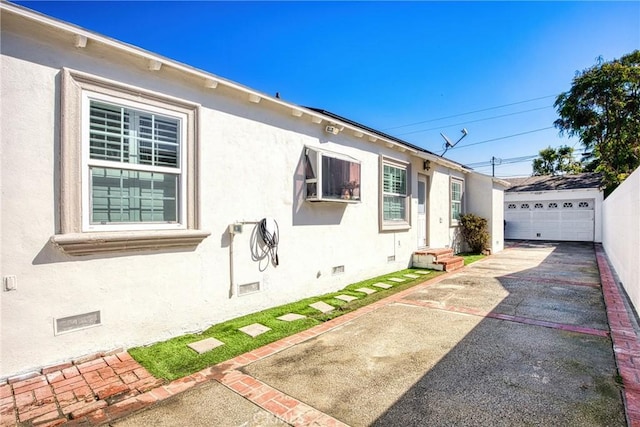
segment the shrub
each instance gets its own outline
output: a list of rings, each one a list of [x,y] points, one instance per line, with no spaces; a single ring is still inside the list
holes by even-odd
[[[485,249],[486,249],[489,243],[489,234],[487,228],[487,220],[474,214],[471,213],[460,216],[461,233],[463,238],[469,246],[470,250],[474,253],[480,253]]]

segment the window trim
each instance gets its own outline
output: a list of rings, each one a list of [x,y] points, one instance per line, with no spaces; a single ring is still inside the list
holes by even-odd
[[[187,183],[185,177],[185,172],[188,168],[186,156],[184,155],[187,136],[187,129],[188,118],[186,114],[168,110],[99,93],[86,90],[82,92],[82,112],[83,116],[82,125],[82,169],[83,173],[82,186],[82,201],[83,205],[82,232],[101,231],[138,230],[187,229],[184,219],[187,211],[187,203],[185,195],[187,194]],[[176,171],[165,167],[154,167],[138,164],[121,164],[102,160],[90,159],[89,151],[89,121],[84,119],[89,117],[90,102],[95,100],[117,106],[121,106],[138,111],[143,111],[171,117],[180,120],[180,136],[181,140],[179,154],[179,166]],[[178,176],[180,183],[178,191],[178,210],[177,214],[178,220],[174,223],[149,223],[151,222],[96,224],[90,222],[91,210],[91,175],[90,171],[92,166],[113,169],[166,173]]]
[[[384,156],[380,156],[379,167],[379,227],[380,231],[396,231],[407,230],[411,228],[411,187],[412,183],[411,164],[412,163]],[[400,169],[404,169],[406,172],[406,185],[405,206],[406,218],[402,221],[389,221],[384,219],[384,198],[385,194],[384,189],[384,166],[386,165]]]
[[[455,202],[460,203],[460,215],[463,215],[465,212],[465,196],[464,198],[465,190],[465,179],[451,176],[449,186],[449,194],[450,198],[449,209],[450,226],[455,227],[459,226],[459,220],[453,217],[453,202],[454,204],[453,195],[453,183],[459,183],[461,188],[460,195],[460,200]]]
[[[58,218],[56,233],[50,240],[63,251],[73,255],[86,255],[105,252],[195,247],[211,233],[199,230],[198,181],[198,121],[200,105],[66,68],[61,69],[60,99],[59,179]],[[186,118],[185,137],[182,154],[186,169],[181,176],[185,183],[183,198],[185,205],[184,217],[180,219],[181,228],[168,230],[157,227],[135,227],[131,230],[85,230],[83,226],[84,212],[83,186],[85,170],[83,163],[84,148],[83,135],[83,97],[85,92],[97,93],[124,102],[128,102],[182,115]]]

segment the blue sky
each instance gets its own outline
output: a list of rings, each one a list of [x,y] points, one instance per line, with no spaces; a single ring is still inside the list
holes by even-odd
[[[301,105],[322,108],[383,131],[440,154],[444,144],[440,131],[455,143],[462,135],[461,128],[466,128],[470,134],[445,156],[468,165],[491,161],[492,156],[505,161],[496,167],[496,176],[530,175],[531,161],[507,164],[509,160],[537,154],[540,149],[567,144],[580,149],[579,140],[560,137],[552,122],[558,117],[552,106],[556,95],[569,89],[575,73],[595,64],[598,57],[611,61],[640,47],[640,2],[251,2],[175,1],[110,2],[29,2],[18,4],[177,60],[272,95],[279,91],[283,99]],[[491,174],[491,166],[478,166],[477,171]]]

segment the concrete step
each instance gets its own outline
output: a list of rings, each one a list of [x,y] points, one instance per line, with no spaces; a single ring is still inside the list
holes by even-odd
[[[431,249],[427,249],[414,252],[417,254],[426,255],[428,255],[433,256],[436,260],[440,257],[453,256],[453,249],[449,248],[435,248]]]
[[[453,249],[449,248],[431,248],[414,252],[412,263],[413,267],[426,268],[444,271],[452,271],[464,267],[464,258],[453,255]]]
[[[444,270],[448,272],[454,271],[464,267],[464,258],[457,256],[452,256],[440,259],[435,263],[442,265]]]

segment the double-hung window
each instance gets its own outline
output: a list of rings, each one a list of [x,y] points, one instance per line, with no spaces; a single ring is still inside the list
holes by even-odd
[[[61,73],[60,110],[60,142],[58,223],[55,235],[51,237],[51,242],[70,255],[84,255],[120,251],[194,248],[211,233],[199,229],[198,212],[198,119],[200,106],[189,101],[131,86],[74,70],[63,69]]]
[[[83,143],[86,179],[83,184],[85,209],[84,230],[133,229],[147,228],[160,229],[184,228],[185,197],[184,160],[182,155],[186,117],[177,113],[86,92],[83,99],[84,115],[84,128]]]
[[[406,229],[410,227],[409,190],[409,175],[408,164],[401,162],[388,159],[382,157],[381,164],[381,230],[387,230]]]
[[[464,207],[463,203],[464,199],[464,181],[458,179],[452,178],[450,182],[450,194],[451,208],[450,212],[451,216],[451,225],[457,225],[461,215],[464,213]]]

